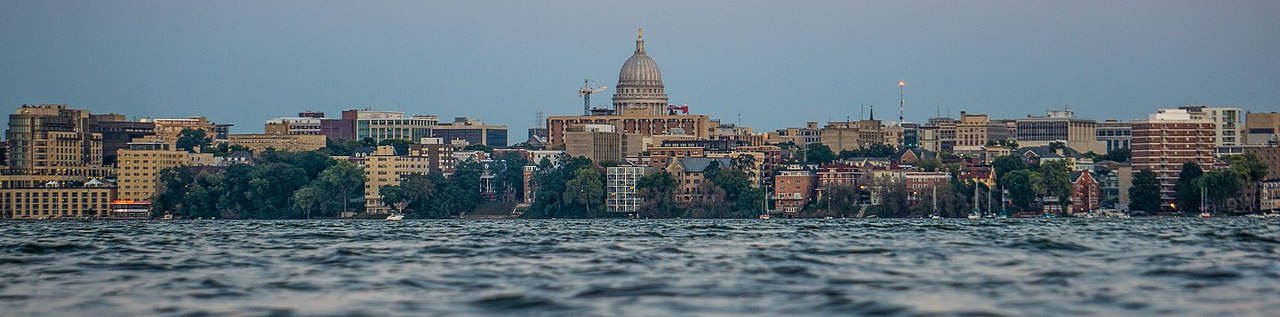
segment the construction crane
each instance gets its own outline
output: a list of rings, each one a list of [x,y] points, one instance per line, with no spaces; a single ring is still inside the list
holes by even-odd
[[[607,89],[607,86],[600,86],[592,89],[592,82],[588,79],[584,79],[584,85],[579,91],[579,96],[584,99],[584,111],[583,115],[590,115],[590,95],[601,92]]]

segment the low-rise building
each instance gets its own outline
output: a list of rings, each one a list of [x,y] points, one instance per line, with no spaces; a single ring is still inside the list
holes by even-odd
[[[486,124],[477,119],[465,117],[456,117],[453,122],[440,123],[432,128],[432,136],[443,139],[447,142],[454,140],[464,140],[471,144],[480,144],[491,147],[504,147],[508,145],[508,138],[507,127],[504,125],[492,125]]]
[[[1011,131],[1006,123],[997,120],[993,121],[985,114],[969,114],[962,111],[960,120],[956,129],[956,142],[955,151],[981,151],[984,146],[990,141],[997,141],[1011,139],[1013,138]]]
[[[1101,185],[1093,176],[1092,171],[1087,170],[1073,173],[1071,192],[1071,213],[1090,213],[1097,212],[1100,208],[1101,196]]]
[[[642,135],[617,132],[612,125],[577,125],[564,132],[564,148],[566,153],[574,157],[585,157],[597,162],[622,162],[628,157],[637,156],[644,150]]]
[[[789,216],[793,216],[810,204],[816,196],[817,176],[812,170],[801,168],[791,168],[780,170],[774,178],[774,193],[773,198],[776,209],[785,215]]]
[[[51,181],[43,186],[26,188],[6,188],[0,189],[0,213],[11,219],[106,219],[111,218],[111,212],[110,204],[115,198],[115,187],[108,183],[94,179],[84,183],[58,182]]]
[[[278,151],[290,151],[294,152],[311,151],[322,149],[326,147],[326,136],[317,134],[231,134],[229,137],[229,144],[244,146],[254,152],[260,152],[269,149],[274,149]]]
[[[672,174],[679,184],[675,197],[677,201],[688,203],[698,201],[706,201],[712,197],[703,192],[701,188],[703,184],[710,181],[705,176],[706,169],[714,164],[723,169],[727,169],[732,167],[732,160],[727,158],[680,157],[667,167],[666,171]]]
[[[1109,119],[1098,123],[1096,130],[1096,141],[1101,142],[1106,152],[1101,152],[1097,154],[1104,154],[1111,151],[1130,148],[1132,137],[1132,123]]]

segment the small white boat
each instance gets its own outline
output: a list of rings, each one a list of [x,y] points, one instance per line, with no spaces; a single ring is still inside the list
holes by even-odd
[[[761,220],[767,220],[771,219],[771,216],[768,214],[762,214],[757,217]]]
[[[1204,218],[1205,219],[1210,218],[1213,216],[1208,212],[1203,212],[1199,214],[1200,218]]]
[[[967,218],[972,220],[976,220],[981,218],[981,216],[975,213],[972,213],[968,215]]]
[[[391,221],[400,221],[404,219],[404,215],[402,214],[396,213],[394,214],[390,214],[386,219],[386,220]]]
[[[944,218],[936,214],[930,216],[930,219],[942,219]]]

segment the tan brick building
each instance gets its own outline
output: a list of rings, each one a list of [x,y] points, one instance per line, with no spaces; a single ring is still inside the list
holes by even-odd
[[[233,134],[229,136],[229,144],[245,146],[256,154],[269,148],[273,148],[278,151],[290,151],[297,152],[318,150],[326,147],[326,136],[313,134]]]

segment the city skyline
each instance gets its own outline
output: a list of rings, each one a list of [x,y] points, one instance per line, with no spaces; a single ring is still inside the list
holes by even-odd
[[[237,132],[258,132],[266,119],[312,109],[333,115],[345,108],[373,108],[452,117],[465,116],[508,126],[515,136],[534,123],[535,112],[567,116],[581,111],[576,92],[583,77],[613,87],[620,66],[632,49],[635,27],[645,27],[649,53],[661,67],[671,104],[690,104],[691,111],[730,123],[741,122],[762,131],[802,125],[805,121],[840,121],[863,116],[863,105],[880,105],[882,119],[896,119],[897,82],[906,80],[906,120],[920,123],[940,109],[942,114],[987,113],[996,118],[1019,118],[1066,106],[1088,119],[1141,119],[1153,109],[1199,104],[1239,107],[1248,111],[1269,111],[1280,97],[1276,87],[1280,63],[1266,55],[1280,46],[1277,23],[1266,16],[1271,3],[1231,6],[1214,3],[1127,3],[1088,7],[1070,4],[1002,5],[994,3],[971,5],[943,3],[865,4],[832,3],[796,8],[774,3],[752,9],[716,4],[556,4],[531,8],[518,4],[455,5],[451,4],[306,5],[290,2],[243,5],[189,2],[153,4],[23,2],[4,15],[0,66],[10,71],[0,86],[0,101],[9,104],[65,103],[97,113],[115,112],[142,117],[208,116],[213,121],[235,124]],[[592,98],[595,106],[608,106],[607,98]],[[606,15],[582,15],[579,11],[617,12]],[[1218,23],[1180,24],[1188,19]]]

